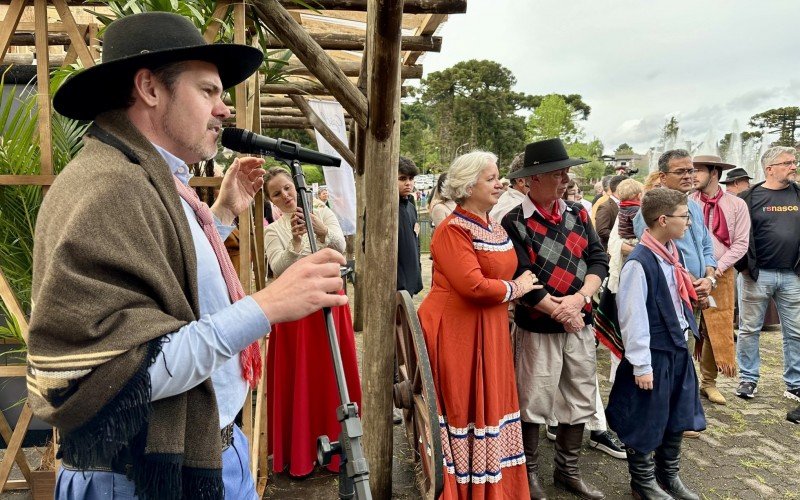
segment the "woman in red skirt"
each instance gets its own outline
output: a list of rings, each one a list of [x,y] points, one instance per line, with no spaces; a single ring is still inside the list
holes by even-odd
[[[340,405],[323,313],[321,311],[297,321],[273,325],[269,340],[267,359],[267,390],[269,446],[273,455],[273,470],[280,473],[287,469],[291,477],[305,477],[313,472],[316,460],[316,439],[324,434],[335,440],[341,432],[335,409]],[[298,207],[296,190],[288,172],[280,168],[271,168],[265,176],[265,189],[271,202],[284,214],[267,227],[265,237],[265,251],[268,263],[274,275],[278,276],[298,259],[311,253],[302,212]],[[361,390],[350,310],[348,304],[331,309],[338,336],[350,399],[361,407]],[[335,214],[328,207],[319,207],[311,215],[313,231],[318,248],[329,247],[342,253],[345,249],[345,239]],[[335,457],[327,469],[337,473],[339,466],[339,458]]]

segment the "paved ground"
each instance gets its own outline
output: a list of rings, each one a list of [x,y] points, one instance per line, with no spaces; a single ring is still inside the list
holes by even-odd
[[[762,376],[757,397],[749,402],[734,396],[735,380],[720,378],[719,387],[728,400],[728,406],[716,406],[703,399],[709,428],[697,439],[684,441],[683,466],[682,476],[687,484],[700,493],[704,499],[719,499],[800,498],[800,463],[797,458],[800,447],[800,426],[785,421],[786,412],[797,405],[782,397],[782,345],[779,332],[765,332],[762,336]],[[626,463],[586,447],[582,459],[582,469],[587,479],[602,489],[609,499],[630,498]],[[329,473],[319,473],[307,479],[296,482],[280,475],[272,475],[264,498],[308,500],[312,498],[337,498],[337,478]],[[393,498],[402,500],[419,498],[414,489],[412,456],[400,427],[395,427],[394,445]],[[541,476],[551,499],[565,499],[573,497],[552,487],[552,447],[542,434]],[[608,391],[608,353],[602,346],[597,353],[601,387],[605,398]],[[424,283],[430,283],[430,261],[423,255]],[[0,498],[27,498],[27,494],[2,494]],[[357,343],[361,346],[361,335],[357,333]]]

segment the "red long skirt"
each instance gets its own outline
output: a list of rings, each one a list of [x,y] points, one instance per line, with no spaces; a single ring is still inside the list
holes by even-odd
[[[288,467],[289,475],[297,477],[305,476],[313,472],[316,460],[316,439],[325,433],[332,441],[338,440],[340,425],[336,418],[336,409],[340,404],[323,313],[320,311],[298,321],[274,325],[270,335],[267,359],[267,391],[269,448],[273,456],[273,471],[282,473]],[[350,399],[358,404],[361,412],[361,390],[353,330],[349,305],[333,308],[333,317],[337,332]],[[335,457],[328,469],[337,473],[339,468],[339,458]]]

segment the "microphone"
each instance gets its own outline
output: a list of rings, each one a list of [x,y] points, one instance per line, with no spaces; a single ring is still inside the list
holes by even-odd
[[[272,156],[280,160],[296,160],[300,162],[323,166],[339,167],[341,163],[340,158],[305,148],[294,142],[282,139],[275,139],[265,136],[256,134],[248,130],[230,127],[222,129],[221,144],[227,148],[242,153],[259,154]]]

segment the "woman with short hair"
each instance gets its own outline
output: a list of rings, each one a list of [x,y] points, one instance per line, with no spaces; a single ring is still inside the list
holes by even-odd
[[[445,466],[443,499],[468,498],[530,498],[522,442],[519,409],[507,315],[508,303],[537,287],[535,276],[528,271],[512,281],[518,261],[511,242],[499,222],[490,219],[488,215],[502,191],[496,156],[492,153],[477,151],[457,157],[450,167],[443,192],[457,203],[454,212],[444,219],[434,233],[431,244],[434,270],[432,287],[419,310],[438,399],[439,422]]]
[[[267,382],[268,426],[269,445],[273,455],[273,471],[280,472],[287,470],[291,477],[303,477],[313,473],[316,458],[316,440],[322,434],[329,436],[332,440],[338,436],[341,429],[336,416],[336,409],[340,404],[323,313],[320,311],[298,321],[273,325],[269,340],[266,375]],[[284,214],[265,229],[265,252],[269,266],[277,277],[296,261],[311,252],[302,211],[297,205],[298,196],[291,177],[285,169],[275,167],[268,170],[265,176],[265,190],[271,202]],[[361,407],[361,393],[350,308],[346,304],[332,309],[350,398]],[[328,247],[341,252],[345,252],[345,239],[335,214],[326,206],[318,206],[310,215],[318,248]],[[327,468],[334,472],[338,471],[339,459],[337,455]]]

